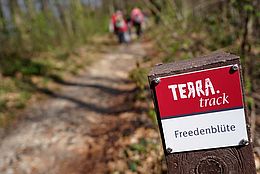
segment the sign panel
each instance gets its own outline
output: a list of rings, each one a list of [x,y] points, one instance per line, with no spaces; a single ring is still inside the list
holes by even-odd
[[[240,75],[239,70],[234,71],[230,68],[234,65],[227,66],[181,74],[174,75],[160,78],[160,82],[155,88],[156,95],[161,119],[166,148],[171,148],[173,152],[179,152],[195,150],[233,146],[237,146],[242,141],[248,141],[243,103],[242,91],[240,81]]]

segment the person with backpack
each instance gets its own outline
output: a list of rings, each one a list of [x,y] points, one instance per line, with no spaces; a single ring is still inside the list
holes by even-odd
[[[128,31],[128,26],[125,20],[122,12],[118,10],[117,12],[116,10],[116,13],[112,15],[111,19],[112,27],[109,28],[113,28],[114,33],[115,33],[118,38],[119,43],[125,43],[129,41],[129,38],[127,37]]]
[[[144,15],[140,9],[136,7],[131,11],[131,17],[132,23],[135,29],[137,36],[140,37],[142,33],[142,24],[144,21]]]

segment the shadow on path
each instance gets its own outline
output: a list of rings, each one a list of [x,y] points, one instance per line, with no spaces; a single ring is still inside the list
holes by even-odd
[[[66,100],[73,103],[77,105],[78,108],[82,108],[91,111],[101,114],[108,115],[117,115],[121,113],[128,112],[132,111],[130,112],[140,113],[144,112],[146,108],[144,108],[140,107],[136,108],[132,105],[131,105],[129,101],[134,100],[133,95],[139,90],[136,88],[128,90],[122,90],[113,88],[98,84],[89,84],[73,82],[70,82],[62,80],[59,83],[59,84],[71,86],[84,87],[91,88],[95,88],[109,94],[110,95],[118,96],[122,94],[126,94],[124,100],[118,104],[112,106],[104,107],[100,105],[80,100],[78,97],[73,97],[62,93],[54,92],[54,91],[47,88],[38,87],[37,85],[30,81],[26,81],[26,83],[29,83],[34,89],[40,93],[47,95],[53,98],[61,99]]]
[[[79,87],[94,88],[101,90],[103,92],[107,93],[111,95],[118,95],[122,94],[129,93],[133,92],[133,90],[127,91],[129,90],[123,90],[112,88],[107,86],[101,85],[97,83],[96,84],[73,82],[66,81],[62,79],[58,78],[55,76],[50,76],[52,80],[59,84],[67,86],[75,86]],[[106,80],[113,83],[119,83],[121,82],[125,84],[130,83],[130,81],[126,80],[117,80],[105,78],[99,77],[95,77],[97,78],[92,78],[89,80]]]

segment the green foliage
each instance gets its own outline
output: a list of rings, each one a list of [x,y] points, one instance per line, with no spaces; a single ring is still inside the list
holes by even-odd
[[[251,0],[232,0],[231,3],[235,8],[243,12],[253,12],[254,10],[253,1]]]
[[[142,68],[138,67],[136,68],[129,73],[129,77],[136,85],[138,89],[138,91],[135,95],[135,99],[138,100],[139,100],[143,101],[147,99],[147,93],[146,88],[147,90],[148,81],[147,77],[148,71],[150,69],[146,68]]]
[[[12,20],[11,22],[12,28],[8,29],[6,25],[6,20],[0,17],[0,39],[1,43],[6,43],[0,45],[0,58],[6,57],[10,57],[14,54],[23,57],[29,53],[53,50],[58,47],[64,47],[72,49],[79,45],[87,42],[89,38],[93,36],[93,34],[101,33],[105,31],[107,27],[108,15],[97,9],[93,10],[90,6],[84,6],[80,0],[69,0],[67,5],[63,4],[58,0],[54,4],[46,2],[48,4],[44,9],[36,10],[34,2],[30,0],[25,2],[28,7],[27,11],[21,10],[19,5],[12,3],[10,5]],[[53,8],[57,8],[57,12],[53,12]]]
[[[158,141],[158,137],[154,136],[156,137],[151,138],[151,135],[147,135],[146,137],[142,136],[138,139],[136,143],[129,144],[129,145],[124,148],[124,153],[123,160],[127,161],[128,167],[132,172],[141,173],[145,172],[147,173],[151,173],[153,166],[161,162],[163,154],[159,152],[162,152],[161,145]],[[150,166],[149,171],[147,171],[141,170],[144,168],[143,164]],[[161,173],[161,168],[157,168],[159,169],[153,170],[154,172],[152,173]],[[144,136],[146,131],[146,130],[141,130]],[[156,161],[151,161],[151,159],[156,159]],[[150,132],[149,129],[147,129],[148,132]],[[159,135],[156,132],[155,135]]]
[[[137,171],[137,167],[138,165],[136,161],[130,161],[128,164],[130,169],[132,172],[136,172]]]
[[[146,147],[148,143],[145,139],[141,139],[139,143],[133,144],[130,145],[130,149],[133,151],[137,151],[138,153],[142,153],[146,152]]]
[[[29,43],[33,44],[32,49],[35,51],[41,51],[48,50],[54,47],[55,40],[56,38],[55,37],[58,31],[55,31],[55,25],[53,21],[52,23],[52,17],[51,15],[47,15],[42,12],[36,15],[33,20],[26,21],[25,24],[30,27],[28,27],[28,30],[31,31],[29,35],[30,39]]]
[[[148,115],[150,117],[154,124],[159,124],[157,122],[157,118],[156,113],[154,109],[155,108],[149,108]]]
[[[246,94],[250,94],[252,91],[252,85],[249,77],[245,77],[245,90]]]
[[[20,58],[12,57],[14,58],[1,59],[0,62],[0,71],[2,75],[7,76],[14,76],[18,73],[20,73],[23,75],[45,75],[48,71],[48,67],[44,64],[40,62],[26,58]]]
[[[131,71],[129,76],[131,80],[133,80],[139,89],[144,90],[148,83],[147,77],[148,69],[146,68],[136,68],[136,70],[135,68],[132,72]]]
[[[246,96],[246,103],[248,108],[251,109],[254,104],[254,99],[253,98],[248,96],[247,98]]]
[[[3,99],[0,98],[0,112],[3,112],[7,107],[7,101]]]

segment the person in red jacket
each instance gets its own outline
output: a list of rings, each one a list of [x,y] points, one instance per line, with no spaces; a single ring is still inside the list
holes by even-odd
[[[142,32],[142,24],[144,21],[144,16],[142,12],[139,8],[135,7],[131,12],[131,17],[132,23],[135,28],[137,36],[140,37],[140,36]]]
[[[121,11],[117,11],[116,13],[112,15],[111,20],[112,26],[115,34],[117,35],[119,43],[123,43],[127,42],[126,35],[128,31],[128,26],[123,16],[123,13]]]

